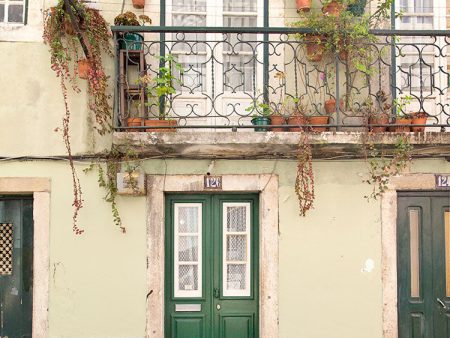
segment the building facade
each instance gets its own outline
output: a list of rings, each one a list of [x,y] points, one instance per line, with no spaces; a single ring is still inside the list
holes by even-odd
[[[370,74],[352,64],[353,50],[348,58],[334,53],[317,62],[307,58],[305,42],[288,23],[299,20],[294,1],[147,1],[141,10],[126,2],[125,9],[150,16],[154,24],[148,27],[112,27],[113,57],[104,56],[105,71],[108,76],[113,131],[100,136],[95,129],[95,118],[88,109],[87,81],[79,79],[80,94],[68,87],[68,101],[71,112],[70,141],[74,167],[81,187],[83,204],[76,221],[83,234],[73,232],[73,180],[61,127],[65,109],[59,78],[51,71],[49,48],[42,39],[44,21],[52,2],[0,0],[1,93],[0,124],[0,220],[2,239],[0,285],[1,337],[104,338],[170,337],[359,338],[450,337],[447,312],[450,305],[450,202],[447,180],[450,176],[449,91],[448,35],[450,3],[443,1],[396,1],[395,7],[404,14],[391,24],[404,32],[377,31],[377,42],[369,43],[375,57],[369,61],[378,70]],[[406,110],[428,113],[424,131],[373,132],[368,130],[395,121],[389,106],[389,122],[369,122],[364,101],[368,97],[377,105],[383,90],[389,103],[409,95],[412,101]],[[287,119],[289,105],[298,106],[300,97],[309,113],[329,118],[312,132],[304,120],[259,131],[250,123],[254,114],[261,116],[267,107]],[[119,226],[98,175],[108,172],[112,146],[120,155],[114,164],[118,174],[116,204],[121,220]],[[141,80],[145,74],[156,80],[169,63],[174,92],[161,99]],[[110,24],[121,11],[121,2],[92,2]],[[161,113],[178,124],[159,128],[144,124],[146,120],[157,120]],[[314,186],[314,207],[300,215],[308,194]],[[123,34],[134,31],[143,35],[138,47]],[[334,111],[325,114],[325,99],[334,98]],[[313,1],[311,12],[321,13],[322,3]],[[312,152],[312,175],[304,156]],[[365,7],[366,13],[377,11],[375,2]],[[127,124],[130,118],[139,119],[137,124]],[[393,165],[383,171],[382,163]],[[298,194],[304,198],[299,208]],[[364,198],[375,192],[377,198]]]

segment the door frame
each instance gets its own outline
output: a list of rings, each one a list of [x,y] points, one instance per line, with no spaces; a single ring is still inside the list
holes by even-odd
[[[398,288],[397,275],[397,234],[396,230],[397,226],[397,191],[419,191],[428,192],[443,191],[435,188],[435,174],[407,174],[397,177],[392,178],[387,189],[382,196],[381,201],[381,229],[382,251],[381,259],[382,273],[382,316],[383,338],[398,338],[398,310],[397,305],[398,301],[397,292]]]
[[[49,236],[50,214],[50,199],[51,181],[47,178],[18,177],[14,178],[10,178],[0,177],[0,194],[5,195],[33,195],[33,222],[34,226],[33,247],[33,283],[32,328],[32,338],[41,338],[48,337],[48,319],[49,297]]]
[[[164,211],[165,203],[165,193],[224,193],[228,192],[239,193],[259,193],[259,326],[260,338],[278,338],[278,175],[265,174],[261,175],[222,175],[222,191],[212,191],[204,189],[204,175],[147,175],[147,283],[146,336],[154,338],[164,338],[164,315],[165,237],[164,233],[165,225]]]

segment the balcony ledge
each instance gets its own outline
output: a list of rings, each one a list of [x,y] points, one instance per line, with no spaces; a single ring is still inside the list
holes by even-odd
[[[113,132],[113,144],[122,152],[126,152],[131,149],[142,157],[167,158],[214,159],[268,159],[281,158],[292,159],[296,158],[298,144],[302,133],[292,132],[215,132],[200,131],[196,132]],[[400,137],[405,137],[414,146],[413,157],[422,158],[450,157],[450,133],[445,132],[413,133],[374,133],[352,132],[323,132],[319,133],[309,133],[309,141],[313,148],[313,157],[317,159],[351,159],[364,158],[366,153],[364,144],[372,144],[388,153],[393,150]]]

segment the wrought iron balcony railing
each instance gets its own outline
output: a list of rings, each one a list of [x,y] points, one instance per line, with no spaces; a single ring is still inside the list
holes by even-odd
[[[450,120],[450,60],[447,56],[450,40],[447,31],[400,31],[384,30],[372,31],[377,37],[377,42],[361,42],[349,49],[329,46],[325,37],[307,38],[311,30],[288,28],[238,28],[156,27],[132,27],[114,26],[113,30],[116,44],[115,107],[115,130],[152,131],[204,128],[232,130],[254,128],[251,121],[254,116],[282,116],[280,120],[272,117],[272,124],[278,125],[279,130],[300,130],[299,126],[318,120],[315,130],[360,130],[368,127],[392,127],[401,123],[396,115],[425,116],[423,120],[408,120],[407,125],[414,124],[414,131],[423,130],[444,131]],[[149,121],[170,120],[169,124],[155,128]],[[262,130],[268,129],[264,118],[258,127]],[[328,46],[324,53],[320,46]]]

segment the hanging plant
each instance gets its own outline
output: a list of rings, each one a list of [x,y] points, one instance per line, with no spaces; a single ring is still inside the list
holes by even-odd
[[[96,123],[94,127],[101,136],[111,130],[111,122],[112,109],[109,103],[110,95],[107,91],[108,77],[104,70],[101,54],[105,52],[112,57],[109,27],[97,9],[88,8],[82,3],[76,0],[59,0],[57,6],[46,11],[43,36],[44,41],[50,48],[50,54],[51,68],[60,79],[60,84],[63,96],[65,111],[63,119],[62,130],[64,142],[68,156],[72,174],[74,197],[73,229],[76,234],[84,233],[77,225],[77,215],[83,204],[82,192],[79,179],[74,166],[70,138],[70,124],[71,112],[67,97],[67,81],[76,93],[81,92],[76,81],[81,76],[76,66],[78,61],[83,59],[80,54],[84,54],[86,61],[81,63],[88,64],[88,69],[81,75],[87,78],[88,83],[87,90],[89,101],[88,105],[95,118]]]
[[[309,210],[313,208],[315,198],[314,183],[314,175],[312,165],[312,149],[306,133],[301,133],[299,143],[297,157],[297,172],[295,184],[295,190],[299,203],[299,214],[304,217]]]

